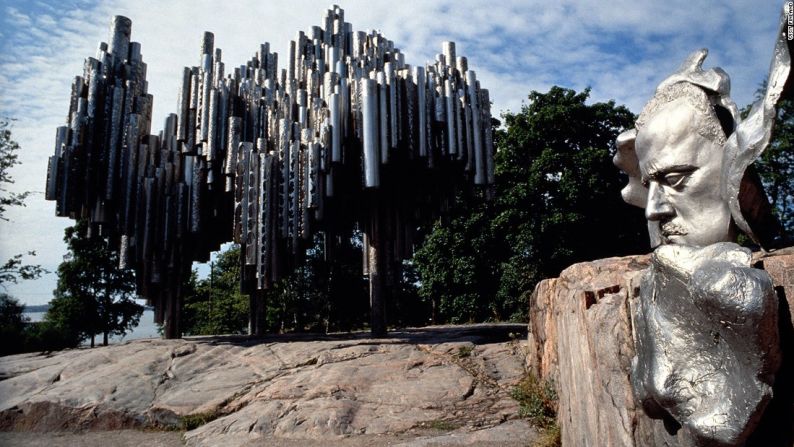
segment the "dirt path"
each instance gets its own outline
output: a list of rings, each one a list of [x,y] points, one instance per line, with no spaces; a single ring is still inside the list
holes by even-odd
[[[387,435],[383,436],[365,435],[342,438],[320,440],[276,438],[270,436],[246,440],[238,438],[231,441],[234,446],[303,447],[459,447],[466,446],[489,447],[524,447],[532,445],[537,438],[537,433],[527,427],[524,421],[514,421],[491,429],[469,432],[458,430],[444,433],[430,430],[422,432],[418,431],[401,435]],[[117,430],[93,432],[0,432],[0,446],[5,447],[184,447],[183,432],[175,431],[164,432],[131,430]]]

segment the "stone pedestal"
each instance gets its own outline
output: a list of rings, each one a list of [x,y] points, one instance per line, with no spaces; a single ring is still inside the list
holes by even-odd
[[[529,348],[528,365],[540,378],[553,381],[559,397],[558,420],[561,427],[563,446],[612,446],[641,447],[690,445],[689,441],[670,434],[661,421],[649,419],[633,398],[630,382],[631,360],[635,353],[630,310],[639,294],[639,281],[643,270],[649,266],[649,255],[605,259],[572,265],[557,278],[544,280],[537,285],[530,299]],[[766,412],[761,427],[747,445],[791,446],[794,439],[794,385],[794,370],[791,353],[794,349],[791,308],[794,304],[794,250],[790,248],[764,256],[756,255],[756,267],[766,269],[773,279],[780,299],[780,326],[784,359],[775,388],[775,397]]]

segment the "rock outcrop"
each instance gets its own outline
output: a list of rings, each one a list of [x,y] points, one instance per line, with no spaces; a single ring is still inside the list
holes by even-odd
[[[557,278],[544,280],[537,285],[530,299],[528,367],[543,379],[552,381],[559,396],[558,418],[564,446],[678,446],[678,439],[670,435],[661,422],[648,418],[633,397],[630,381],[631,361],[635,353],[631,316],[631,310],[639,293],[639,282],[642,271],[649,266],[650,256],[644,255],[605,259],[572,265]],[[781,332],[785,360],[778,376],[782,378],[775,386],[776,397],[770,405],[761,428],[764,436],[751,439],[748,445],[791,445],[792,409],[792,385],[785,383],[791,381],[792,319],[789,309],[794,305],[794,252],[788,249],[765,255],[756,255],[756,267],[766,269],[773,279],[780,300]]]
[[[524,374],[525,351],[522,325],[480,325],[409,330],[392,333],[385,339],[371,339],[362,334],[347,336],[280,336],[263,339],[225,337],[172,340],[140,340],[108,347],[65,351],[51,355],[19,355],[0,358],[0,431],[111,430],[130,428],[193,428],[184,435],[189,446],[245,445],[258,439],[304,440],[312,442],[358,436],[396,436],[404,440],[426,436],[428,431],[454,432],[436,440],[444,445],[465,445],[451,441],[487,439],[505,431],[518,439],[499,445],[525,445],[536,433],[526,422],[517,420],[518,404],[509,396],[512,388]],[[473,436],[472,432],[490,427],[492,435]]]

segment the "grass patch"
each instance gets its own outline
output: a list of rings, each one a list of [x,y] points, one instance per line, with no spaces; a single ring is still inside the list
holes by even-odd
[[[438,419],[438,420],[427,421],[419,423],[419,427],[433,430],[442,431],[451,431],[457,429],[462,425],[449,420]]]
[[[181,417],[180,420],[181,429],[188,431],[199,427],[218,418],[221,415],[217,412],[204,412],[206,413],[201,413],[186,415]]]
[[[560,428],[556,423],[550,427],[543,430],[539,439],[534,443],[533,447],[561,447],[561,433]]]
[[[511,392],[511,397],[519,403],[519,417],[527,419],[535,426],[541,429],[541,437],[533,447],[556,447],[561,445],[561,432],[556,420],[556,413],[558,396],[551,382],[541,380],[528,372],[519,383]]]
[[[461,346],[458,348],[457,357],[460,358],[467,358],[471,356],[473,351],[474,347],[470,345],[463,345],[465,346]]]

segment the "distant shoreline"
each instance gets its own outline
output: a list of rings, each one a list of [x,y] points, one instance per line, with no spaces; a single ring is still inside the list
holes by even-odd
[[[126,341],[138,339],[160,338],[159,327],[154,321],[154,311],[148,306],[146,306],[138,325],[134,328],[124,337],[110,337],[110,343],[118,343],[122,341]],[[31,323],[40,322],[44,320],[48,305],[40,305],[36,306],[26,306],[23,315],[28,318]],[[84,345],[89,342],[87,340],[83,342]],[[101,341],[101,336],[97,339]]]
[[[44,313],[48,311],[51,305],[48,304],[44,304],[40,305],[25,305],[24,310],[25,313]],[[153,310],[153,306],[144,306],[144,310]]]
[[[50,306],[49,304],[44,304],[42,305],[25,305],[24,310],[25,313],[47,312]]]

